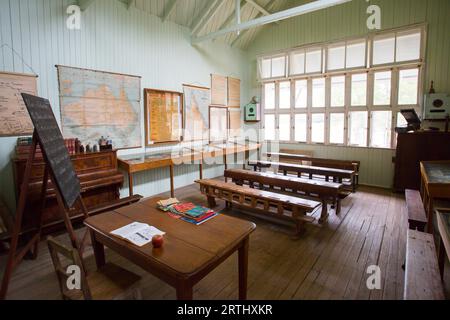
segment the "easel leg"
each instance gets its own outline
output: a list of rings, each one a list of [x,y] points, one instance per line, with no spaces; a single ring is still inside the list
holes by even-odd
[[[46,198],[49,175],[48,168],[49,167],[45,166],[44,173],[43,183],[41,193],[41,207],[38,215],[38,219],[39,227],[37,233],[38,239],[35,244],[34,246],[33,255],[33,259],[36,259],[38,255],[39,249],[39,244],[41,237],[43,222],[42,216],[46,205]]]

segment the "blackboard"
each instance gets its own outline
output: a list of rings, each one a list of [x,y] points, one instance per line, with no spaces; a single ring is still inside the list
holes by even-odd
[[[23,93],[22,96],[34,126],[40,146],[47,163],[50,173],[54,178],[54,182],[65,204],[66,208],[71,208],[80,195],[80,183],[76,174],[67,149],[64,143],[63,137],[56,120],[49,101],[46,99]]]

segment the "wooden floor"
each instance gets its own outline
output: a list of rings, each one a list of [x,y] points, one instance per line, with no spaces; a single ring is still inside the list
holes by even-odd
[[[404,272],[401,267],[405,259],[405,252],[407,223],[405,217],[405,203],[403,197],[380,189],[362,187],[343,202],[342,213],[337,217],[332,210],[328,223],[324,225],[313,224],[307,226],[305,234],[298,240],[291,239],[292,227],[276,224],[234,211],[225,213],[254,221],[258,227],[250,238],[248,299],[402,299],[403,294]],[[36,261],[26,261],[20,265],[14,274],[7,299],[60,299],[57,283],[45,241],[41,245],[40,255]],[[200,282],[194,289],[194,299],[236,299],[238,291],[237,254],[235,254]],[[107,260],[113,261],[143,276],[143,299],[175,299],[175,290],[107,249]],[[366,270],[369,265],[379,265],[382,275],[381,290],[368,290],[366,286],[367,275]],[[196,185],[180,189],[176,192],[179,199],[193,201],[200,204],[206,204],[204,197],[200,194]],[[87,268],[92,270],[95,266],[91,248],[86,251]],[[6,259],[3,255],[0,259],[0,264],[4,267]],[[59,239],[67,242],[67,235],[60,235]],[[225,207],[223,202],[218,202],[221,209]]]

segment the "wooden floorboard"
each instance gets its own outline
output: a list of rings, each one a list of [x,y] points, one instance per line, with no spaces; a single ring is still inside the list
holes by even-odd
[[[404,272],[401,267],[405,258],[407,222],[405,218],[405,202],[403,197],[381,189],[362,187],[342,202],[342,213],[338,217],[331,208],[328,222],[322,225],[315,223],[307,226],[304,234],[298,240],[292,237],[293,230],[292,226],[274,223],[233,209],[224,210],[224,202],[218,201],[222,213],[254,221],[258,227],[251,237],[249,256],[248,297],[254,299],[402,299],[403,294]],[[14,273],[7,299],[60,299],[57,281],[45,242],[41,242],[40,255],[37,260],[23,262]],[[236,299],[238,290],[237,256],[236,253],[200,282],[194,289],[194,299]],[[107,259],[143,276],[143,299],[175,299],[175,290],[113,252],[107,250]],[[379,265],[382,273],[381,290],[369,290],[366,285],[367,275],[366,270],[369,265]],[[177,190],[180,199],[206,205],[206,199],[200,194],[196,184]],[[86,260],[88,269],[94,269],[95,265],[91,247],[87,247]],[[68,243],[67,235],[61,234],[57,238]],[[0,262],[3,267],[7,257],[1,256]],[[82,235],[83,227],[76,231]]]

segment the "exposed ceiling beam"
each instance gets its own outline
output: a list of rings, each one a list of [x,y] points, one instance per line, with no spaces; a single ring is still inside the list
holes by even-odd
[[[208,1],[208,3],[199,14],[196,18],[191,25],[192,34],[196,34],[201,26],[203,25],[203,22],[209,14],[214,7],[220,2],[223,2],[220,0],[215,0],[211,1]]]
[[[81,10],[82,11],[88,10],[86,9],[96,1],[94,0],[78,0],[77,3]]]
[[[197,37],[192,39],[192,44],[194,44],[205,41],[210,40],[229,33],[240,31],[252,28],[287,19],[316,11],[349,2],[352,0],[317,0],[317,1],[275,13],[268,16],[264,16],[248,21],[242,23],[238,25],[231,26],[223,29],[203,36]]]
[[[257,3],[255,2],[257,1],[251,0],[245,0],[254,7],[261,13],[266,16],[272,14],[268,11],[263,7]]]
[[[127,9],[129,10],[131,6],[135,5],[135,0],[127,0]]]
[[[222,24],[219,28],[219,30],[224,28],[230,24],[234,21],[235,21],[235,11],[233,11]],[[240,3],[240,10],[242,13],[243,8],[248,4],[246,0],[241,0]]]
[[[234,46],[247,32],[251,29],[246,29],[248,30],[244,30],[232,41],[231,46]],[[265,6],[269,9],[275,4],[276,0],[272,0]],[[263,14],[263,13],[260,13],[255,17],[258,18],[264,15]]]
[[[214,6],[211,10],[210,12],[205,18],[198,29],[194,34],[197,35],[201,32],[214,17],[225,3],[227,1],[219,0]]]
[[[165,6],[163,15],[162,17],[162,21],[165,22],[172,12],[175,10],[176,6],[178,0],[170,0],[168,4]]]

